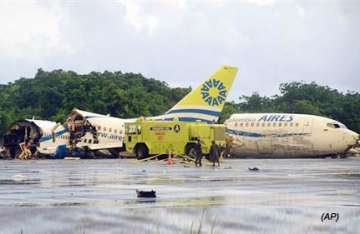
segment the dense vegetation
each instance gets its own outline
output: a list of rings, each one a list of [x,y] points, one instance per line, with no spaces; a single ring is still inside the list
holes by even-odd
[[[56,70],[49,72],[39,69],[34,78],[30,79],[22,78],[6,85],[0,85],[0,134],[1,136],[8,125],[18,119],[35,117],[41,119],[47,119],[55,121],[63,121],[66,115],[75,107],[85,110],[126,118],[130,117],[158,115],[166,111],[191,90],[188,88],[171,88],[164,82],[145,78],[140,74],[116,72],[94,72],[84,75],[80,75],[70,71]],[[331,117],[342,122],[355,131],[360,132],[360,93],[354,92],[343,93],[325,86],[321,86],[314,83],[309,84],[295,82],[291,83],[285,83],[280,86],[280,95],[268,97],[255,93],[250,96],[241,96],[238,102],[227,102],[220,119],[221,123],[233,113],[240,112],[280,112],[313,114]]]
[[[116,72],[106,72],[101,73],[95,72],[85,75],[80,75],[70,71],[56,70],[49,72],[39,69],[37,73],[33,79],[28,79],[22,78],[12,83],[0,86],[0,134],[2,134],[7,126],[12,122],[22,118],[29,118],[46,119],[56,121],[64,121],[65,116],[75,107],[84,110],[125,118],[132,117],[157,115],[166,111],[191,90],[188,88],[171,88],[164,82],[158,81],[154,79],[146,79],[140,74]]]

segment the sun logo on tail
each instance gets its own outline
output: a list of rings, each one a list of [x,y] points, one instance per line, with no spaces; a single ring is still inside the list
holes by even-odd
[[[226,88],[222,82],[218,80],[212,79],[208,81],[207,81],[203,84],[201,89],[202,99],[211,106],[217,106],[222,104],[226,99],[226,97],[227,93]]]

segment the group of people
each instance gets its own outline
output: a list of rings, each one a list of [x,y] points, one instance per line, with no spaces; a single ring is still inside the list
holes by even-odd
[[[220,148],[215,142],[216,141],[212,141],[212,142],[209,153],[209,157],[210,161],[214,164],[211,166],[215,167],[215,163],[217,163],[219,167],[220,165],[220,161],[219,161],[221,153],[221,149]],[[195,166],[197,167],[201,167],[202,165],[202,157],[203,157],[200,140],[197,140],[197,142],[194,147],[195,155]]]

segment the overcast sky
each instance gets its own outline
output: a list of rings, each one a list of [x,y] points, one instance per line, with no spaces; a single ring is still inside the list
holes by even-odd
[[[231,96],[233,100],[242,95],[258,92],[262,95],[272,95],[278,93],[279,83],[291,81],[314,81],[344,91],[349,90],[360,91],[360,0],[238,0],[234,1],[206,0],[185,0],[173,1],[169,0],[119,1],[111,0],[87,1],[25,0],[0,0],[0,83],[4,84],[22,77],[33,77],[39,67],[45,70],[62,69],[83,73],[108,70],[141,73],[147,77],[152,77],[166,82],[173,86],[193,87],[206,78],[223,63],[239,67],[238,76],[233,88]]]

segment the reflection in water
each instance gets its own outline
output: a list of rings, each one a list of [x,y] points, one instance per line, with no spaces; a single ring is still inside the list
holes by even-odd
[[[152,203],[156,202],[156,198],[137,198],[136,202],[139,203]]]
[[[0,186],[3,185],[31,185],[38,184],[40,183],[40,179],[26,179],[22,180],[6,179],[0,179]]]
[[[80,206],[87,206],[90,204],[78,202],[63,202],[61,203],[55,203],[51,204],[52,206],[57,207],[65,207]]]

